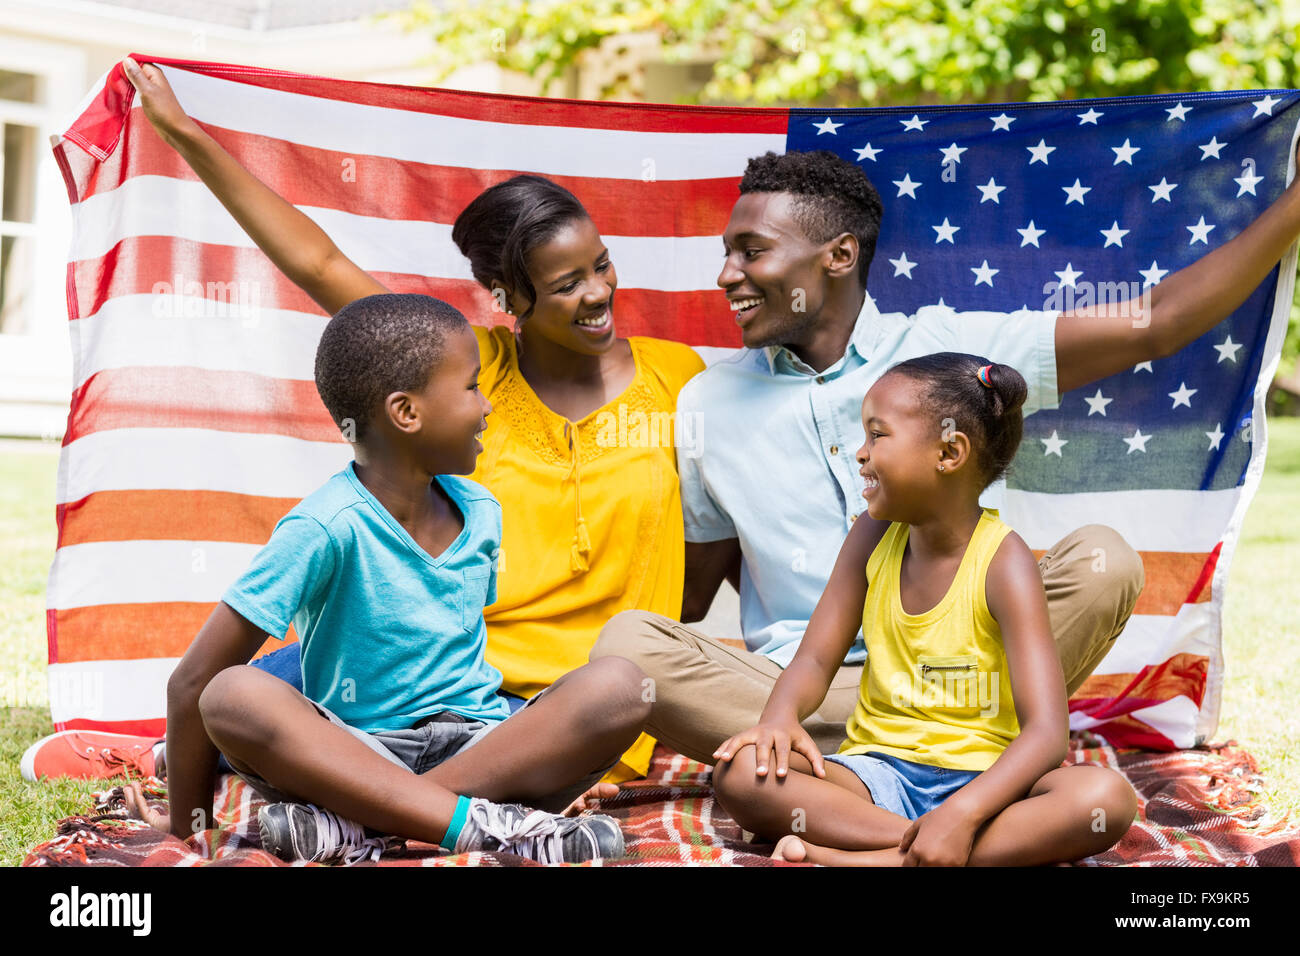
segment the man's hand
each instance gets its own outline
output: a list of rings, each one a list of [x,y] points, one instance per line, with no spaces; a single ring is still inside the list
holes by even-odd
[[[171,833],[170,818],[168,813],[155,810],[150,806],[137,781],[130,781],[124,785],[123,790],[124,799],[128,810],[134,817],[143,821],[152,827],[165,833]]]
[[[573,801],[563,812],[563,816],[575,816],[589,809],[593,809],[595,802],[604,799],[609,799],[619,794],[619,787],[612,783],[600,781]]]
[[[756,747],[755,762],[756,776],[766,777],[769,766],[775,766],[775,776],[782,779],[787,775],[791,750],[798,752],[808,759],[816,776],[825,778],[825,773],[822,755],[810,735],[796,721],[789,725],[777,723],[771,724],[760,724],[728,739],[712,755],[723,762],[729,762],[741,748],[751,744]]]
[[[125,74],[139,94],[141,106],[147,118],[162,138],[172,145],[172,133],[194,122],[183,110],[162,71],[152,64],[139,65],[130,56],[122,61]]]
[[[968,862],[976,829],[966,816],[944,804],[914,820],[900,842],[899,851],[904,853],[903,866],[965,866]]]

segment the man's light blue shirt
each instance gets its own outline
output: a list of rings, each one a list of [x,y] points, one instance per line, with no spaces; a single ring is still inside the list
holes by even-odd
[[[739,350],[692,379],[678,395],[678,414],[697,414],[700,430],[699,454],[678,453],[686,542],[708,542],[737,537],[743,554],[740,584],[741,627],[747,648],[786,666],[793,657],[830,574],[847,530],[867,506],[855,456],[864,439],[860,405],[868,389],[893,364],[922,355],[947,351],[971,353],[1018,369],[1029,386],[1023,414],[1058,405],[1055,339],[1056,311],[958,312],[943,306],[925,306],[912,317],[901,313],[881,314],[869,294],[864,300],[844,357],[818,373],[783,346]],[[845,663],[860,663],[866,655],[860,631]]]

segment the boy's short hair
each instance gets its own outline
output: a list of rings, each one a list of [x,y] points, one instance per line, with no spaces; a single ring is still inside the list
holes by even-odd
[[[739,186],[741,195],[754,192],[790,193],[796,197],[792,207],[793,219],[812,243],[823,243],[845,232],[856,235],[859,245],[859,276],[864,290],[879,234],[883,207],[879,194],[861,168],[827,150],[795,151],[779,154],[771,151],[750,159]]]
[[[328,322],[320,338],[315,359],[315,383],[323,403],[336,424],[352,442],[365,439],[371,419],[388,395],[397,391],[415,391],[423,388],[444,351],[447,335],[469,327],[464,315],[448,303],[430,296],[411,294],[382,294],[359,298],[338,311]]]

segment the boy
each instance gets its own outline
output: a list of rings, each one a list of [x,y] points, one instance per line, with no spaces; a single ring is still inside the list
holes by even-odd
[[[323,403],[354,446],[355,460],[287,514],[242,577],[228,589],[169,680],[167,758],[171,814],[141,814],[181,838],[208,825],[218,749],[253,787],[273,801],[258,817],[265,849],[287,858],[350,862],[378,855],[386,842],[361,828],[406,836],[453,850],[504,850],[551,863],[622,855],[622,830],[607,816],[568,817],[497,802],[515,800],[559,811],[594,784],[636,738],[648,713],[637,666],[621,659],[584,667],[563,677],[509,720],[499,672],[485,662],[483,607],[495,599],[495,560],[500,538],[500,506],[485,488],[455,475],[472,472],[490,407],[478,390],[478,348],[464,315],[440,300],[418,295],[376,295],[355,301],[334,315],[321,336],[314,374]],[[305,696],[283,681],[245,665],[268,634],[282,639],[291,621],[301,640]],[[136,790],[130,801],[147,812]]]

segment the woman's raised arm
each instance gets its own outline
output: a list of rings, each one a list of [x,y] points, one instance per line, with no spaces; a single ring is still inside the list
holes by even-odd
[[[358,298],[390,291],[341,253],[335,244],[312,220],[264,184],[242,166],[184,112],[161,70],[151,64],[140,65],[128,56],[123,62],[125,73],[138,92],[144,113],[162,139],[177,151],[259,247],[283,273],[331,315]]]

